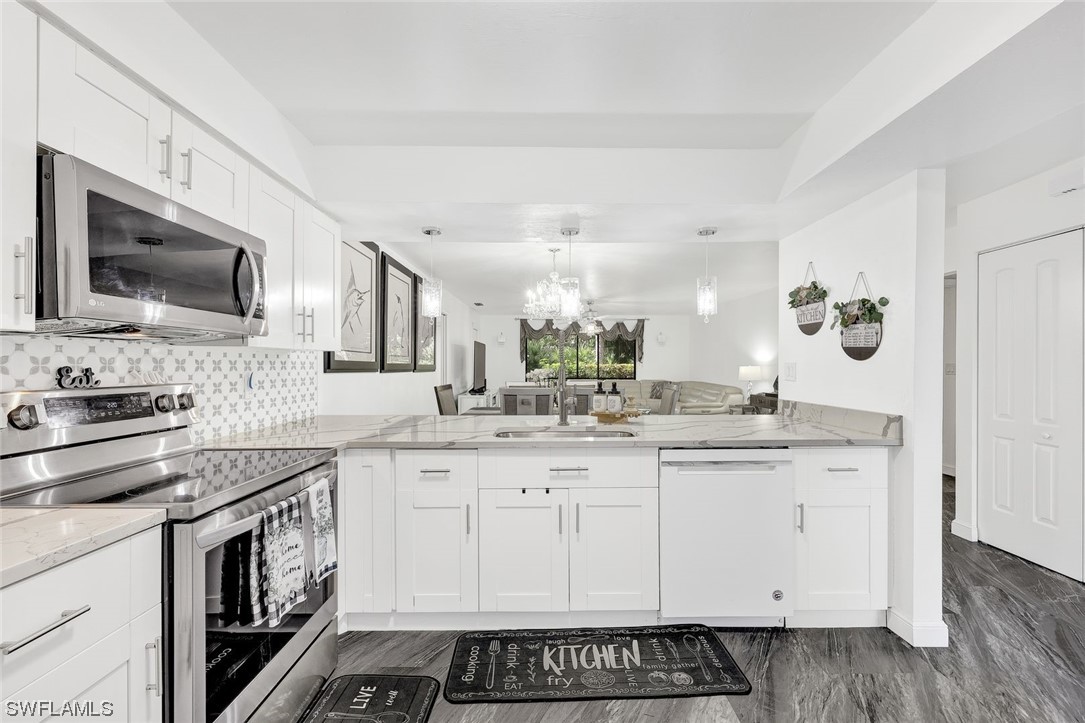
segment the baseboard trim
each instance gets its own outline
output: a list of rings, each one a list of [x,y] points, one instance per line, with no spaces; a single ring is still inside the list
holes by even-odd
[[[978,542],[978,529],[974,526],[964,524],[955,519],[951,524],[951,530],[952,534],[965,539],[971,542]]]
[[[915,623],[906,619],[894,610],[890,610],[888,615],[887,626],[890,630],[914,647],[948,647],[949,641],[948,628],[943,621],[924,623]]]
[[[955,478],[955,465],[950,465],[942,464],[942,474],[945,475],[950,476]]]
[[[887,626],[887,610],[816,610],[814,611],[797,611],[785,619],[788,628],[875,628]]]
[[[402,630],[468,630],[556,628],[577,627],[650,626],[660,624],[657,611],[580,611],[576,612],[456,612],[434,613],[419,612],[411,613],[357,613],[341,614],[345,629],[353,631]]]

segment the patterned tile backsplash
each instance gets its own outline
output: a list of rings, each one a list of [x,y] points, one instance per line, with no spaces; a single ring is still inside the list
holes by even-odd
[[[120,341],[44,336],[0,335],[0,391],[56,388],[55,373],[60,366],[91,367],[104,387],[165,382],[192,382],[205,421],[193,429],[200,443],[222,437],[310,419],[316,415],[320,351],[281,351],[230,347],[170,345],[130,341]],[[246,390],[250,372],[253,376],[253,389]]]

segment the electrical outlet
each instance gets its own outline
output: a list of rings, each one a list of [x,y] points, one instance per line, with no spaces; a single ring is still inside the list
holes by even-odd
[[[784,381],[791,382],[797,381],[797,363],[793,362],[785,362],[783,365],[783,375]]]
[[[945,367],[944,373],[948,376],[955,376],[956,372],[956,368],[955,363],[948,363],[944,365]]]

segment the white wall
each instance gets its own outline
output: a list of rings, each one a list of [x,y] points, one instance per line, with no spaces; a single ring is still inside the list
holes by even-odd
[[[160,0],[142,0],[138,2],[74,2],[59,0],[42,0],[26,4],[61,27],[66,25],[103,50],[140,77],[162,95],[208,125],[310,198],[314,195],[305,170],[312,147],[294,126],[167,3]]]
[[[644,379],[685,380],[690,379],[690,361],[691,317],[684,315],[647,315],[644,345],[644,360],[637,365],[637,378]],[[487,376],[490,388],[495,389],[509,381],[522,381],[524,377],[524,364],[519,357],[519,320],[508,316],[483,315],[478,317],[479,339],[487,346]],[[660,345],[657,334],[662,331],[665,336],[664,342]],[[504,345],[498,344],[498,337],[503,332],[505,339]]]
[[[801,281],[808,261],[814,261],[821,280],[830,290],[830,302],[848,298],[858,271],[865,271],[874,295],[888,297],[882,347],[869,361],[854,361],[841,352],[838,334],[826,325],[816,336],[805,336],[794,323],[794,312],[779,303],[779,361],[797,364],[797,381],[779,383],[782,398],[903,415],[904,446],[891,451],[890,522],[890,628],[915,645],[946,645],[949,635],[942,618],[941,523],[941,360],[945,209],[945,171],[916,170],[780,241],[780,289],[790,289]]]
[[[775,288],[743,298],[721,301],[718,307],[718,314],[706,325],[700,317],[692,317],[689,356],[690,374],[688,379],[736,386],[745,390],[748,383],[739,380],[739,365],[756,365],[762,367],[763,380],[754,383],[754,391],[771,391],[773,381],[777,373],[777,359],[779,308],[784,302]]]
[[[944,294],[943,339],[943,393],[942,458],[943,474],[955,475],[956,437],[956,377],[955,373],[956,355],[956,280],[947,278],[945,283]]]
[[[956,509],[952,529],[955,534],[973,541],[978,540],[976,484],[976,380],[977,376],[976,333],[978,286],[978,252],[1085,224],[1085,189],[1055,197],[1049,195],[1048,181],[1085,165],[1085,158],[1080,158],[959,206],[953,246],[954,258],[947,261],[947,269],[957,273],[956,482]]]
[[[411,414],[428,415],[437,414],[434,387],[442,383],[442,371],[439,360],[436,372],[362,373],[321,373],[318,382],[318,408],[321,415],[348,414]],[[470,386],[469,374],[473,341],[476,331],[476,322],[472,308],[445,292],[443,303],[447,340],[438,335],[438,345],[447,343],[449,351],[447,381],[457,393],[465,392]]]

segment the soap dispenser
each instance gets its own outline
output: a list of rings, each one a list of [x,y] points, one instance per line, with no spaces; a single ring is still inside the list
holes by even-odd
[[[621,394],[617,388],[616,382],[612,382],[612,387],[607,396],[607,411],[611,413],[617,413],[622,411],[623,405]]]
[[[603,389],[602,381],[599,381],[592,399],[592,407],[594,412],[603,412],[607,410],[607,396]]]

